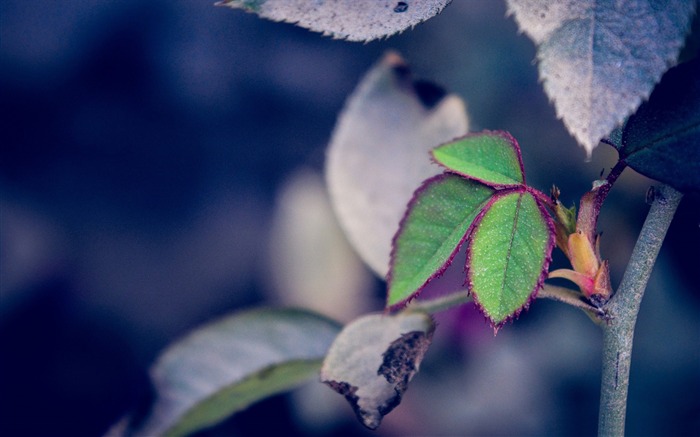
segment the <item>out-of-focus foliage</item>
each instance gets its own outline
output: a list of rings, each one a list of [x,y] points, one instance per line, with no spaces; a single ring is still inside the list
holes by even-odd
[[[313,313],[300,310],[262,308],[235,314],[199,328],[164,351],[150,371],[155,391],[155,400],[144,423],[124,435],[148,436],[161,435],[176,437],[188,435],[202,428],[210,426],[266,397],[292,388],[316,375],[328,348],[340,329],[339,324]]]
[[[329,196],[321,173],[305,167],[292,174],[282,187],[278,196],[268,240],[269,265],[264,266],[271,298],[274,302],[287,306],[307,308],[346,323],[358,316],[371,310],[376,302],[372,297],[374,289],[373,276],[348,243],[339,225],[331,206]]]
[[[440,172],[439,168],[430,162],[429,152],[432,147],[466,133],[468,125],[464,104],[460,98],[446,93],[440,88],[427,82],[413,80],[406,64],[397,54],[389,53],[369,71],[347,102],[345,108],[338,121],[327,153],[326,178],[334,208],[349,240],[362,258],[382,278],[388,270],[392,238],[413,192],[423,180]]]

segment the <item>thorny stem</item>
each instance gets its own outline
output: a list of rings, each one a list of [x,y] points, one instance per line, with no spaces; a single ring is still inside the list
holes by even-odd
[[[619,288],[609,302],[603,308],[608,316],[608,323],[603,324],[603,360],[598,433],[599,437],[624,436],[625,419],[634,329],[641,301],[655,261],[668,228],[683,194],[668,186],[662,186],[655,190],[655,196],[649,212],[641,231]]]

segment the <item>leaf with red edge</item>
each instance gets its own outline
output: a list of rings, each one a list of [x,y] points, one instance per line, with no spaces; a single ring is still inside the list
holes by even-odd
[[[406,0],[402,1],[374,0],[222,0],[215,4],[240,9],[257,14],[262,18],[294,24],[336,39],[346,39],[350,41],[368,41],[385,38],[413,27],[441,12],[451,0]]]
[[[518,315],[536,295],[546,277],[555,235],[552,220],[537,197],[526,188],[511,190],[503,190],[495,193],[474,223],[467,250],[467,285],[476,302],[495,328]]]
[[[397,306],[416,296],[429,281],[441,275],[450,263],[458,249],[467,236],[471,224],[489,200],[494,191],[488,187],[452,174],[442,174],[429,179],[415,192],[393,241],[390,271],[388,277],[388,292],[387,307]]]
[[[432,156],[435,161],[449,170],[470,179],[475,180],[496,188],[510,187],[523,185],[525,181],[521,152],[518,143],[509,133],[502,131],[484,131],[479,133],[467,135],[433,149]]]

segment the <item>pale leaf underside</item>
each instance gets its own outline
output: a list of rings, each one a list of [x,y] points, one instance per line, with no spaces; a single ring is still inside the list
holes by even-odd
[[[537,43],[540,76],[547,94],[554,103],[558,117],[562,118],[568,130],[586,150],[589,155],[601,138],[607,135],[639,106],[648,96],[665,71],[676,60],[689,28],[695,5],[695,1],[681,0],[660,1],[646,0],[634,0],[623,2],[608,0],[563,0],[554,2],[543,0],[508,0],[509,13],[514,14],[521,30]]]
[[[340,328],[335,322],[307,311],[283,309],[260,309],[241,312],[203,326],[167,349],[150,371],[156,397],[148,417],[137,429],[131,431],[129,435],[142,436],[162,435],[171,436],[182,436],[211,425],[258,400],[275,393],[289,389],[312,376],[320,367],[321,361]]]
[[[388,0],[225,0],[216,4],[256,13],[260,16],[271,20],[292,23],[337,39],[346,39],[352,41],[368,41],[389,36],[406,30],[434,16],[443,10],[451,0],[406,0],[402,1]]]
[[[413,81],[406,65],[398,55],[390,52],[369,72],[350,98],[338,121],[328,151],[326,166],[326,180],[335,212],[350,242],[363,260],[382,278],[388,271],[392,239],[415,189],[426,179],[441,172],[440,167],[430,162],[430,149],[467,132],[468,123],[464,104],[458,96],[448,95],[431,83]]]

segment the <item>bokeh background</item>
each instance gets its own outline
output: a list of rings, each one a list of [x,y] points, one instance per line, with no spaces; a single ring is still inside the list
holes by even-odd
[[[346,321],[365,311],[382,309],[383,285],[351,256],[328,211],[321,177],[327,144],[344,101],[367,70],[388,48],[401,52],[419,78],[431,79],[466,99],[473,129],[505,129],[521,141],[529,183],[545,191],[556,182],[566,204],[572,204],[615,159],[615,151],[600,145],[589,162],[558,120],[538,81],[534,46],[506,15],[504,1],[457,0],[437,17],[401,35],[366,44],[336,41],[288,24],[273,23],[201,0],[137,1],[78,0],[69,2],[2,0],[0,8],[0,436],[100,436],[124,414],[150,398],[147,369],[162,348],[201,323],[242,308],[260,304],[314,306]],[[364,430],[340,397],[318,383],[264,401],[199,436],[308,435],[593,435],[596,429],[600,371],[601,333],[582,313],[557,303],[538,300],[515,324],[504,327],[496,337],[475,309],[466,307],[442,316],[434,344],[401,405],[375,433]],[[661,253],[641,309],[635,341],[628,416],[628,435],[700,435],[700,290],[698,286],[699,206],[697,194],[684,199]],[[647,210],[644,193],[652,182],[628,169],[612,191],[601,218],[603,256],[611,260],[613,284],[617,286]],[[311,261],[302,276],[288,270],[284,253],[308,260],[320,253],[341,253],[343,275],[330,275]],[[320,223],[310,228],[308,211],[318,211]],[[698,50],[697,30],[685,53]]]

